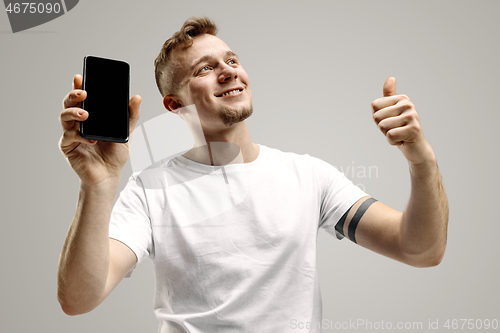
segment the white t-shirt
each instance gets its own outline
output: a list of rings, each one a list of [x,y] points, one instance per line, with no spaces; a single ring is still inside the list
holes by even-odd
[[[299,330],[294,323],[320,323],[322,314],[321,298],[316,268],[316,240],[319,226],[335,236],[335,224],[354,203],[366,194],[331,165],[314,157],[283,152],[260,145],[260,154],[254,162],[217,167],[197,163],[182,156],[175,157],[160,167],[133,174],[114,207],[110,225],[110,237],[125,243],[136,254],[139,263],[146,256],[154,261],[156,279],[155,312],[160,324],[160,332],[191,332],[320,332],[316,324],[309,330]]]

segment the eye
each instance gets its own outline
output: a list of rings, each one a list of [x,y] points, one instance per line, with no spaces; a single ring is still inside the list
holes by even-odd
[[[202,67],[198,72],[198,73],[202,73],[210,70],[211,68],[210,66],[206,65]]]
[[[237,61],[235,59],[231,59],[229,60],[228,61],[229,66],[230,65],[237,64]]]

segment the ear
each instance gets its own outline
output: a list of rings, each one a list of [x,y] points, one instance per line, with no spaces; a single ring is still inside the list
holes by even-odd
[[[181,103],[175,98],[169,95],[165,95],[167,96],[164,96],[163,101],[164,107],[168,110],[174,113],[177,113],[176,109],[182,107]]]

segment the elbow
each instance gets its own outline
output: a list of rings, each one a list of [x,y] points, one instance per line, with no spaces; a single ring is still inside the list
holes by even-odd
[[[447,244],[447,239],[446,234],[444,237],[440,237],[432,242],[416,242],[418,243],[413,242],[411,247],[406,244],[406,246],[401,246],[402,261],[411,266],[416,267],[425,268],[434,267],[440,265],[444,257]]]
[[[93,289],[83,286],[85,284],[81,282],[76,282],[71,279],[66,279],[62,277],[58,277],[57,286],[57,299],[63,312],[69,316],[74,316],[84,314],[89,312],[96,308],[104,299],[97,293],[95,293]]]
[[[75,316],[83,313],[77,310],[77,308],[71,305],[71,303],[65,301],[58,296],[58,299],[61,309],[66,315],[71,316]]]
[[[62,310],[66,315],[71,316],[75,316],[81,314],[82,314],[72,307],[67,305],[60,302],[60,305]]]
[[[441,248],[443,249],[439,251],[434,250],[432,251],[424,252],[418,255],[412,255],[408,260],[407,258],[406,263],[414,267],[422,268],[426,268],[435,267],[441,264],[444,257],[445,252],[445,248]]]
[[[428,266],[426,267],[434,267],[439,265],[442,261],[444,257],[445,252],[444,249],[443,250],[430,260],[428,262]]]
[[[74,316],[79,315],[85,313],[80,310],[75,305],[70,302],[66,301],[65,299],[58,295],[58,297],[57,297],[61,308],[64,313],[69,316]]]
[[[442,261],[444,254],[444,253],[441,255],[436,256],[429,258],[428,258],[421,262],[422,263],[418,266],[417,267],[427,268],[434,267],[438,266]]]
[[[70,300],[65,294],[58,290],[57,297],[57,299],[63,312],[67,315],[70,316],[74,316],[84,314],[89,312],[94,308],[91,308],[84,306],[80,303],[75,301]]]

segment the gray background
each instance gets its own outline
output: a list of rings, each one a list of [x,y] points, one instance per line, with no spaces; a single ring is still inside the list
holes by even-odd
[[[407,94],[417,107],[426,136],[436,152],[451,206],[447,252],[440,266],[424,269],[414,268],[377,255],[346,240],[340,241],[320,230],[318,238],[318,263],[323,299],[323,318],[337,322],[362,319],[374,322],[423,322],[425,332],[428,322],[439,320],[440,329],[447,319],[500,319],[498,217],[499,154],[497,132],[499,117],[498,99],[500,68],[498,1],[317,1],[308,2],[274,1],[175,1],[108,1],[86,0],[60,18],[24,32],[12,34],[5,11],[0,12],[1,176],[1,221],[0,244],[3,255],[0,291],[0,331],[9,332],[156,332],[157,326],[153,311],[154,280],[151,263],[146,260],[94,312],[73,318],[63,314],[56,299],[56,276],[58,257],[77,202],[78,180],[57,148],[61,130],[58,120],[62,99],[71,88],[72,75],[82,71],[82,58],[89,54],[127,60],[132,68],[131,93],[143,96],[141,124],[165,112],[154,82],[153,62],[162,44],[191,15],[207,15],[219,24],[219,36],[238,54],[251,79],[255,112],[248,122],[254,142],[298,153],[309,153],[342,168],[377,166],[378,176],[350,178],[363,185],[368,193],[396,209],[403,209],[410,193],[407,163],[396,147],[391,147],[372,121],[370,102],[382,95],[382,85],[389,75],[397,78],[397,92]],[[129,162],[123,172],[122,188],[132,169]]]

